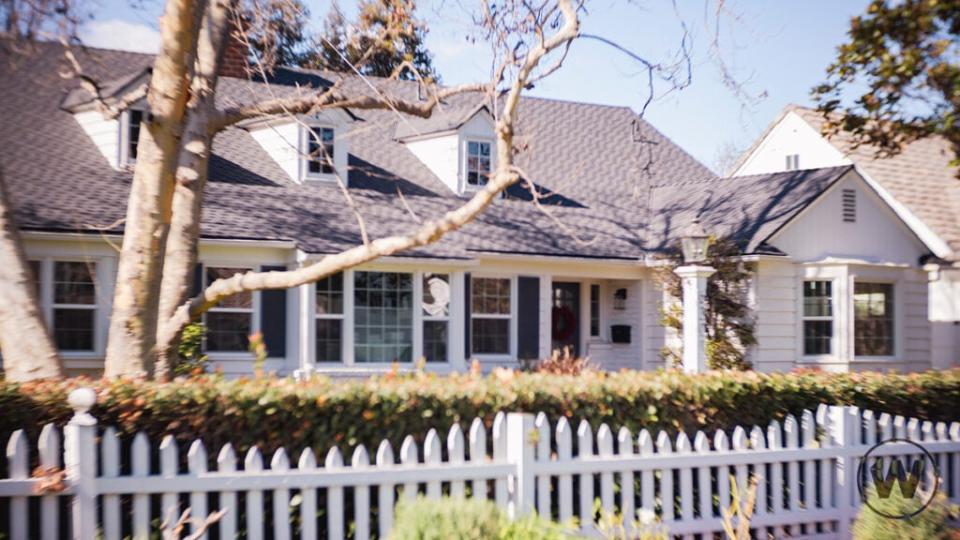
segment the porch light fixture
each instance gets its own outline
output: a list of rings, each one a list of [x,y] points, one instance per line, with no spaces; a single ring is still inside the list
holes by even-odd
[[[709,243],[709,237],[700,222],[698,216],[687,228],[684,234],[681,238],[681,243],[683,258],[685,264],[695,264],[705,260]]]
[[[614,309],[619,310],[624,310],[626,307],[626,302],[628,294],[626,288],[621,288],[616,290],[614,294],[613,305]]]

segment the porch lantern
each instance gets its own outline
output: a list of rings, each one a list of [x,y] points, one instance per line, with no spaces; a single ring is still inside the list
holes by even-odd
[[[709,237],[702,225],[697,217],[687,228],[684,235],[681,239],[682,253],[685,264],[694,264],[702,261],[706,259],[707,250],[709,246]]]
[[[706,258],[706,253],[709,246],[709,236],[700,223],[696,218],[687,229],[681,240],[684,261],[684,265],[677,268],[675,272],[682,280],[683,334],[683,347],[682,362],[684,371],[692,374],[707,371],[705,344],[704,311],[706,296],[707,280],[716,270],[710,266],[701,264]]]

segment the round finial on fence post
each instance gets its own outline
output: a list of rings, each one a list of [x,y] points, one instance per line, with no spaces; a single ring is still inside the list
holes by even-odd
[[[92,425],[96,423],[95,419],[89,412],[96,402],[96,394],[93,389],[84,387],[85,388],[78,388],[70,392],[68,396],[68,402],[75,413],[70,423]]]

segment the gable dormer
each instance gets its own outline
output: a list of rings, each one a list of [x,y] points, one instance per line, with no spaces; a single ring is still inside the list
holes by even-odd
[[[111,108],[123,108],[119,113],[106,113],[85,88],[76,88],[67,94],[61,104],[61,108],[70,113],[114,170],[123,169],[135,161],[140,124],[143,118],[144,102],[143,98],[131,103],[125,101],[147,82],[150,72],[148,68],[114,80],[108,81],[101,86],[100,93],[104,105]]]
[[[280,117],[249,124],[244,126],[268,155],[280,166],[290,179],[299,184],[335,184],[338,173],[346,185],[348,182],[348,144],[349,114],[341,110],[327,110],[311,115],[303,115],[295,118]]]
[[[456,195],[465,195],[484,186],[495,167],[495,137],[493,117],[485,106],[469,109],[464,113],[441,113],[427,120],[405,119],[398,125],[396,137]]]

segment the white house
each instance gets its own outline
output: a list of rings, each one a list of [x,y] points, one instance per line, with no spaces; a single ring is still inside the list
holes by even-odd
[[[804,365],[836,370],[930,368],[933,349],[927,264],[951,256],[949,246],[857,167],[824,162],[820,168],[718,178],[627,108],[524,97],[520,110],[518,163],[539,192],[539,205],[518,185],[474,223],[428,247],[378,261],[304,287],[242,295],[206,313],[206,352],[229,375],[252,372],[247,335],[263,331],[270,357],[266,368],[283,374],[302,368],[344,375],[372,373],[425,358],[429,370],[464,370],[472,358],[492,367],[546,356],[565,345],[610,369],[662,367],[661,348],[675,338],[658,323],[664,296],[652,278],[663,254],[696,217],[712,234],[732,236],[757,271],[751,287],[760,344],[749,353],[757,370],[785,370]],[[427,121],[380,111],[348,111],[291,119],[277,118],[231,128],[217,137],[211,159],[196,285],[248,269],[294,268],[361,242],[355,216],[345,203],[332,173],[340,170],[373,238],[398,231],[461,203],[494,166],[491,110],[473,95],[451,101]],[[0,78],[0,156],[48,322],[70,373],[101,369],[117,259],[141,113],[135,104],[117,120],[104,119],[84,92],[57,76],[58,48],[40,44],[38,55]],[[86,64],[110,97],[142,79],[151,56],[91,49]],[[330,83],[323,72],[280,69],[269,89],[273,96]],[[265,83],[225,77],[220,99],[242,101],[268,92]],[[374,81],[414,96],[415,83]],[[322,147],[334,157],[334,167],[308,156]],[[370,91],[362,82],[348,79],[345,91]]]
[[[849,134],[841,133],[828,138],[821,133],[823,121],[821,114],[811,109],[793,105],[784,109],[739,161],[732,172],[733,176],[748,175],[811,168],[853,165],[874,191],[903,222],[907,224],[929,248],[931,256],[925,262],[929,290],[927,306],[932,334],[931,361],[934,368],[960,364],[960,181],[957,167],[949,165],[954,154],[947,140],[935,136],[908,144],[898,156],[880,158],[874,146],[854,144]],[[887,237],[871,232],[870,238],[861,239],[858,245],[869,245],[888,241]],[[846,256],[845,248],[838,246],[825,254],[836,256]],[[875,256],[883,252],[873,250]]]

